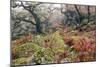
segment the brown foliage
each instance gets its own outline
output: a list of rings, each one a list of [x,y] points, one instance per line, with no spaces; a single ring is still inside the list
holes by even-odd
[[[32,34],[30,33],[27,35],[22,37],[22,38],[15,40],[11,42],[12,46],[11,44],[12,57],[13,59],[17,57],[17,45],[20,45],[27,42],[32,40]]]
[[[13,45],[17,45],[25,43],[28,41],[31,41],[32,39],[32,34],[30,32],[28,35],[24,36],[19,39],[15,40],[10,43]]]
[[[11,52],[12,59],[15,59],[17,54],[17,51],[16,46],[11,46],[11,48],[12,54]]]
[[[75,61],[90,61],[94,59],[95,59],[95,55],[96,47],[95,43],[92,42],[95,42],[90,40],[93,40],[85,36],[67,36],[63,38],[66,45],[73,47],[73,49],[77,51],[79,54],[76,58]]]
[[[59,52],[55,54],[54,63],[61,63],[61,60],[67,57],[68,56],[68,52],[66,51],[62,52]]]

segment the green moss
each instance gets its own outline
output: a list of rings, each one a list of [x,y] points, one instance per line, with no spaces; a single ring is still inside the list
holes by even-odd
[[[54,53],[59,52],[63,52],[64,50],[64,45],[65,45],[63,40],[62,39],[62,38],[59,33],[59,31],[56,31],[56,32],[50,35],[46,36],[46,39],[47,37],[49,41],[50,39],[49,43],[50,41],[50,46],[52,46],[52,51],[56,52]]]
[[[29,43],[22,44],[21,46],[17,46],[18,52],[17,50],[17,55],[20,57],[30,57],[33,53],[34,55],[34,51],[35,52],[39,49],[41,49],[41,47],[36,44],[32,43],[29,42]]]
[[[27,58],[19,58],[14,60],[11,62],[15,65],[26,64],[27,62]]]

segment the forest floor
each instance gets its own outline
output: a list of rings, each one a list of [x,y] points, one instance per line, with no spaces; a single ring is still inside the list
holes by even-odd
[[[58,31],[52,32],[54,33],[49,33],[45,35],[40,34],[36,35],[34,34],[30,34],[26,36],[24,36],[18,39],[12,41],[11,44],[12,42],[11,48],[12,60],[12,64],[20,65],[21,64],[27,65],[34,64],[46,64],[57,63],[74,62],[78,62],[91,61],[95,61],[96,59],[96,55],[95,57],[96,51],[96,29],[95,25],[91,25],[91,26],[86,28],[82,27],[83,31],[75,30],[71,30],[66,32],[57,30]]]

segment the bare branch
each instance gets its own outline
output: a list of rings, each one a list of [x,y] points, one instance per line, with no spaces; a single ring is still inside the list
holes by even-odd
[[[30,23],[34,25],[36,25],[33,21],[25,19],[21,19],[24,21]]]
[[[79,9],[78,10],[77,5],[75,5],[75,8],[79,16],[81,17],[81,15]]]
[[[36,25],[33,21],[25,19],[26,18],[21,18],[17,17],[16,19],[20,21],[18,22],[24,21],[30,23],[34,25]]]
[[[65,11],[63,11],[63,8],[61,4],[61,13],[65,14]]]
[[[21,4],[23,8],[29,11],[31,11],[31,6],[25,6],[21,0]]]

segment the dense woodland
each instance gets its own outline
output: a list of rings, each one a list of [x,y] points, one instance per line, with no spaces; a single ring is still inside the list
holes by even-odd
[[[96,59],[96,12],[96,7],[94,6],[83,5],[67,4],[57,4],[51,3],[35,2],[31,2],[27,1],[27,2],[12,0],[11,3],[11,52],[12,64],[17,65],[22,65],[41,64],[62,63],[71,62],[78,62],[91,61],[95,61]]]

